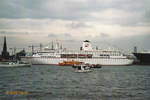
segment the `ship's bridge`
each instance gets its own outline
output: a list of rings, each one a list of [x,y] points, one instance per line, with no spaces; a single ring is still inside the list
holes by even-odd
[[[82,49],[82,50],[87,51],[92,51],[92,49],[93,51],[92,46],[89,40],[85,40],[84,42],[83,40]]]

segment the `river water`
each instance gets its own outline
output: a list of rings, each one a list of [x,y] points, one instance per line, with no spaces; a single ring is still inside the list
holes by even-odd
[[[73,68],[71,67],[63,66],[65,67],[60,66],[44,65],[33,65],[32,67],[28,68],[0,68],[0,100],[150,100],[150,66],[142,66],[138,65],[128,66],[103,66],[103,67],[99,69],[95,69],[91,72],[87,73],[75,73]],[[20,94],[19,92],[16,94],[8,94],[5,92],[14,92],[17,91],[27,92],[29,94]]]

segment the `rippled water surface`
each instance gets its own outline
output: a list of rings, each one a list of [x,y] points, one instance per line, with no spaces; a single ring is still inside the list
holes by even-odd
[[[94,69],[92,72],[88,73],[75,73],[73,68],[69,67],[56,66],[48,65],[33,65],[32,67],[28,68],[0,68],[0,100],[150,100],[150,66],[139,66],[135,65],[131,66],[104,66],[100,69]],[[7,94],[5,93],[10,91],[21,91],[28,92],[28,94],[17,94],[15,95],[11,94]]]

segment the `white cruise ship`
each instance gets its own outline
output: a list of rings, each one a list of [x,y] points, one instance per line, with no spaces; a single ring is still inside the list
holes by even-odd
[[[125,54],[120,51],[116,50],[95,50],[93,49],[91,44],[90,41],[86,40],[84,42],[83,40],[82,48],[81,46],[80,50],[70,50],[62,49],[61,47],[56,49],[52,49],[41,51],[43,52],[38,52],[34,54],[31,56],[27,56],[20,58],[24,61],[27,61],[32,63],[33,64],[52,64],[57,65],[62,62],[65,61],[75,61],[87,63],[92,64],[109,65],[131,65],[133,63],[134,59],[132,57]]]

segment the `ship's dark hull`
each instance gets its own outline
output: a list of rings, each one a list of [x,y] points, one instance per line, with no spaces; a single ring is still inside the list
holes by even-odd
[[[132,53],[136,56],[137,60],[135,63],[145,65],[150,65],[150,53]]]

